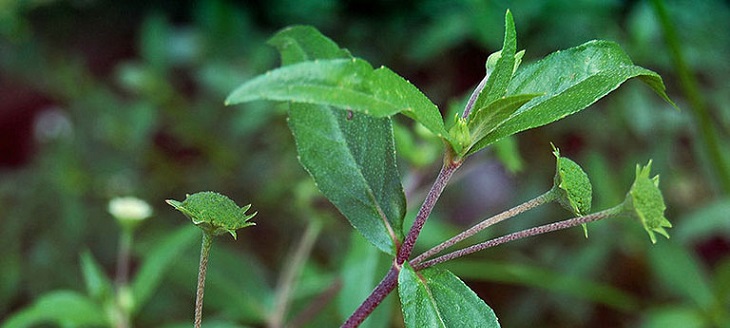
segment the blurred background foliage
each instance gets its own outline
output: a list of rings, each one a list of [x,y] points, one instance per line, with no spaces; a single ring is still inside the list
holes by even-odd
[[[730,166],[730,78],[730,6],[727,1],[638,1],[560,0],[350,1],[316,0],[231,1],[219,0],[186,1],[0,0],[0,305],[0,318],[7,318],[53,290],[85,291],[80,255],[88,250],[106,274],[113,277],[120,229],[106,209],[110,198],[132,195],[151,203],[155,214],[139,228],[133,249],[132,277],[147,263],[159,263],[144,289],[150,296],[133,320],[135,327],[183,326],[191,321],[199,238],[186,232],[187,220],[163,203],[165,198],[183,199],[186,193],[215,189],[242,204],[254,203],[257,225],[242,232],[237,241],[223,240],[213,249],[206,296],[206,323],[223,327],[262,326],[275,321],[315,327],[338,326],[387,271],[388,261],[354,235],[344,219],[318,193],[297,160],[281,104],[258,103],[226,108],[222,100],[238,84],[279,64],[275,51],[264,43],[274,32],[290,24],[309,24],[375,65],[385,65],[411,80],[442,108],[445,118],[483,76],[486,56],[501,47],[504,11],[510,7],[516,20],[519,49],[526,49],[525,63],[594,38],[618,41],[636,62],[661,74],[681,111],[674,110],[638,83],[630,82],[588,110],[551,125],[522,133],[470,159],[447,191],[418,243],[423,250],[485,217],[538,195],[550,186],[554,167],[549,141],[585,168],[594,183],[594,209],[604,209],[621,201],[633,178],[635,165],[653,158],[668,207],[672,238],[652,245],[634,221],[614,220],[592,224],[588,240],[580,228],[517,242],[446,264],[492,306],[505,327],[720,327],[730,318]],[[403,176],[411,211],[418,207],[439,166],[441,145],[404,120],[396,129]],[[494,236],[566,217],[558,206],[547,206],[489,230],[479,237]],[[399,326],[399,311],[392,295],[370,324],[374,326]]]

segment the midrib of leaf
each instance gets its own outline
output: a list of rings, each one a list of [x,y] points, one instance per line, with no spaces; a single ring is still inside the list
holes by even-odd
[[[426,280],[420,273],[416,272],[415,273],[421,284],[419,285],[425,290],[428,295],[428,300],[431,304],[435,310],[437,316],[441,327],[446,327],[445,321],[441,314],[441,310]]]
[[[387,146],[390,141],[386,137],[367,140],[368,135],[385,131],[388,118],[373,118],[360,113],[354,117],[367,121],[351,122],[358,125],[349,126],[343,111],[319,105],[291,103],[290,122],[300,155],[300,160],[325,195],[356,228],[372,243],[386,253],[393,254],[398,241],[400,227],[394,225],[402,220],[402,204],[393,201],[392,197],[400,197],[397,192],[400,181],[396,173],[394,154],[384,152],[394,149],[394,145]],[[338,163],[329,163],[330,158]],[[393,215],[392,219],[386,213]],[[375,158],[370,158],[375,153]]]

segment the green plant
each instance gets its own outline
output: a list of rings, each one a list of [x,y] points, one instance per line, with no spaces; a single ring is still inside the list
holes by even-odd
[[[355,58],[313,28],[301,26],[285,29],[269,40],[280,52],[283,66],[246,82],[231,93],[225,102],[230,105],[262,99],[289,102],[288,123],[297,145],[300,162],[313,178],[320,190],[373,246],[392,257],[392,266],[381,282],[342,326],[353,327],[362,323],[397,285],[406,326],[411,327],[433,326],[500,326],[492,310],[455,275],[434,265],[510,241],[617,216],[637,218],[655,243],[655,232],[667,236],[665,228],[671,226],[664,216],[665,204],[658,186],[658,176],[650,177],[651,161],[645,167],[637,166],[635,181],[621,204],[589,215],[592,188],[585,172],[574,162],[561,156],[556,148],[557,167],[554,186],[541,196],[486,220],[472,228],[412,259],[413,247],[436,202],[452,176],[469,156],[504,138],[525,130],[545,125],[580,111],[614,90],[626,80],[638,77],[669,103],[662,80],[656,73],[635,65],[617,44],[604,41],[592,41],[571,49],[560,51],[519,70],[523,51],[517,52],[514,22],[509,10],[505,17],[505,36],[502,50],[490,56],[485,64],[487,72],[452,125],[446,126],[437,107],[407,80],[385,67],[375,69],[364,60]],[[408,232],[403,231],[406,202],[396,162],[392,116],[399,113],[413,119],[443,141],[444,147],[443,165]],[[569,219],[516,232],[430,259],[443,250],[491,225],[551,201],[557,201],[576,216]]]
[[[194,327],[199,328],[202,324],[202,316],[205,281],[210,251],[212,247],[213,237],[221,234],[228,233],[237,238],[236,230],[255,224],[249,221],[257,213],[249,214],[245,213],[251,208],[250,204],[241,208],[236,203],[226,196],[213,192],[200,192],[192,195],[188,195],[184,201],[166,200],[167,203],[191,219],[194,224],[201,229],[203,234],[196,292],[195,313]]]

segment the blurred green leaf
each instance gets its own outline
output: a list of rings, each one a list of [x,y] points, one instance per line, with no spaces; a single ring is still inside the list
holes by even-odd
[[[580,277],[568,275],[538,267],[529,265],[505,262],[466,260],[461,259],[457,261],[449,261],[442,266],[463,279],[506,283],[534,287],[605,305],[623,311],[629,311],[637,309],[639,305],[638,299],[628,293],[607,284],[597,283]]]
[[[196,243],[200,237],[200,232],[196,227],[187,225],[182,227],[168,235],[150,250],[143,254],[143,260],[140,268],[133,280],[131,284],[134,298],[134,313],[143,309],[145,304],[158,288],[161,281],[166,272],[179,255],[184,252],[187,248],[197,244]]]
[[[302,62],[275,69],[246,82],[231,93],[225,101],[229,105],[258,100],[288,101],[332,106],[360,112],[377,117],[385,117],[401,113],[421,123],[436,135],[443,138],[448,137],[438,108],[419,90],[413,85],[386,67],[375,69],[363,60],[355,58],[351,59],[333,59]]]
[[[496,156],[505,168],[511,173],[517,173],[523,170],[524,165],[524,161],[519,151],[518,144],[514,137],[506,137],[493,144],[495,153]]]
[[[113,286],[110,280],[96,261],[90,251],[87,250],[82,253],[80,258],[81,262],[81,267],[88,294],[96,301],[101,302],[108,300],[113,294]]]
[[[545,94],[527,103],[509,118],[506,122],[485,138],[485,143],[489,144],[506,136],[553,122],[584,109],[620,86],[626,80],[637,77],[648,85],[664,99],[673,104],[666,94],[662,79],[658,74],[633,64],[628,56],[616,43],[605,41],[591,41],[579,46],[556,52],[531,65],[517,71],[509,85],[507,95],[530,94]]]
[[[215,247],[211,251],[212,262],[208,269],[206,287],[207,291],[205,297],[206,308],[215,309],[228,319],[233,319],[251,324],[264,323],[273,303],[274,293],[267,278],[267,273],[263,265],[250,253],[227,249],[226,247]],[[197,270],[190,275],[195,275]]]
[[[702,263],[687,249],[673,242],[669,241],[654,245],[648,252],[651,266],[658,283],[661,289],[692,302],[702,308],[709,309],[713,301],[713,293],[705,272],[702,267]]]
[[[46,294],[37,299],[32,305],[17,312],[9,318],[3,323],[2,328],[14,328],[33,327],[45,323],[52,323],[64,327],[85,327],[108,326],[109,323],[103,310],[99,305],[85,296],[73,291],[55,291]]]
[[[449,271],[432,268],[416,273],[408,264],[404,264],[398,278],[398,289],[401,301],[406,327],[500,327],[493,310],[456,276]]]
[[[373,247],[357,233],[352,233],[348,252],[342,267],[342,288],[338,296],[338,311],[343,320],[349,317],[374,289],[382,276],[388,269],[393,260]],[[382,304],[359,326],[364,328],[387,327],[392,311],[391,297],[383,301],[389,304]]]
[[[281,56],[282,66],[285,66],[304,61],[318,59],[332,59],[351,58],[349,51],[340,48],[335,42],[323,35],[314,27],[297,25],[285,28],[274,35],[267,43],[277,48]]]
[[[392,125],[390,118],[374,118],[363,114],[324,108],[320,106],[302,105],[291,107],[289,115],[289,124],[296,141],[301,163],[314,179],[318,187],[323,193],[347,218],[356,229],[378,248],[389,254],[395,254],[396,240],[402,240],[402,225],[406,207],[405,198],[396,164]]]
[[[708,327],[708,325],[705,321],[702,314],[696,308],[681,306],[669,306],[647,311],[641,328],[699,328]]]
[[[211,320],[206,320],[205,327],[208,328],[247,328],[251,326],[237,324],[237,323],[218,320],[214,319],[209,319]],[[189,321],[185,323],[170,324],[162,326],[162,328],[189,328],[190,324]]]
[[[728,220],[728,213],[730,213],[730,199],[725,198],[716,201],[699,208],[699,209],[677,220],[683,224],[678,226],[674,234],[679,240],[685,244],[705,240],[713,236],[730,234],[730,220]]]
[[[161,13],[153,13],[146,18],[142,24],[141,31],[139,49],[141,55],[154,70],[159,73],[164,73],[169,69],[170,63],[168,51],[170,47],[170,26],[166,18]]]

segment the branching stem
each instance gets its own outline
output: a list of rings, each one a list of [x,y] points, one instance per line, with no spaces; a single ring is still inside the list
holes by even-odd
[[[603,219],[620,214],[624,207],[623,204],[621,204],[612,208],[585,216],[577,217],[540,226],[527,229],[500,237],[456,251],[447,254],[425,262],[412,264],[414,270],[421,270],[437,264],[470,254],[511,241],[560,230]]]
[[[349,328],[358,327],[396,286],[399,272],[401,265],[407,261],[411,254],[416,241],[427,219],[448,182],[453,174],[461,165],[463,161],[453,161],[447,156],[443,166],[417,214],[415,220],[398,251],[394,264],[380,283],[347,320],[341,327]]]
[[[531,200],[527,201],[508,210],[486,219],[450,239],[443,242],[420,255],[411,261],[410,262],[411,265],[417,265],[430,257],[459,242],[464,240],[489,227],[495,224],[520,214],[536,207],[552,201],[557,198],[557,193],[556,189],[552,189],[547,192]]]
[[[398,251],[395,264],[399,266],[407,261],[410,256],[416,241],[427,219],[434,207],[437,201],[454,172],[461,166],[461,161],[455,162],[447,159],[432,186],[416,216],[414,222],[405,238],[403,243]]]

